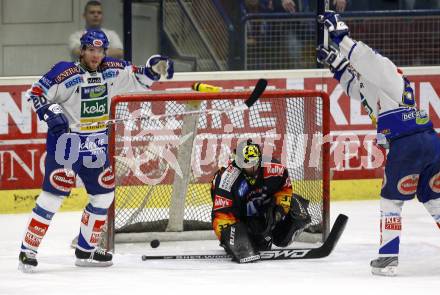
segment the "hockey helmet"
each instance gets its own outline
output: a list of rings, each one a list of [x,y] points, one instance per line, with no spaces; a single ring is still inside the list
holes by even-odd
[[[81,46],[81,48],[92,46],[95,47],[102,47],[105,51],[109,46],[109,42],[107,37],[103,31],[99,30],[87,30],[82,36],[80,40]]]
[[[241,168],[251,168],[256,166],[260,166],[262,158],[261,150],[259,145],[255,143],[253,143],[251,139],[246,140],[248,141],[242,142],[240,143],[237,148],[236,159],[236,164]]]

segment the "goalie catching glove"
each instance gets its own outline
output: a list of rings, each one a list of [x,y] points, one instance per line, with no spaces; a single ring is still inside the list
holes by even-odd
[[[167,80],[172,79],[172,78],[174,74],[174,62],[169,58],[165,56],[159,55],[158,54],[150,57],[146,63],[145,74],[151,79],[155,81],[158,81],[163,75]]]

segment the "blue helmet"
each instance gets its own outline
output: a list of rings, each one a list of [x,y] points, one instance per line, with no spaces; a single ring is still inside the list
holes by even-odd
[[[109,46],[109,42],[104,32],[100,30],[89,30],[84,33],[80,39],[81,47],[82,48],[86,46],[102,47],[106,50]]]

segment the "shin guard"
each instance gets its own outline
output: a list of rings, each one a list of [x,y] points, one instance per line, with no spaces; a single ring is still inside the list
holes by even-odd
[[[81,220],[80,231],[77,247],[78,248],[83,251],[93,251],[97,245],[100,240],[101,234],[106,221],[107,215],[107,209],[98,208],[94,207],[89,203],[84,210]]]
[[[36,253],[40,244],[47,231],[51,221],[54,215],[58,210],[61,205],[63,198],[62,196],[56,196],[52,194],[45,191],[42,191],[36,201],[36,205],[32,211],[21,246],[21,249],[25,251],[27,250]]]
[[[399,253],[400,237],[402,225],[401,222],[401,214],[403,203],[403,201],[397,200],[393,200],[381,198],[380,203],[381,214],[380,227],[381,236],[379,252],[379,256],[397,256]]]

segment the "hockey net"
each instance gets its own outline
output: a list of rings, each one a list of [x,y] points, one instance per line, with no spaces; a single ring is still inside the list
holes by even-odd
[[[213,174],[228,162],[238,142],[251,138],[262,146],[263,156],[280,160],[288,169],[294,191],[310,201],[309,210],[312,216],[312,232],[319,242],[326,237],[329,227],[329,149],[325,139],[329,129],[329,103],[327,94],[319,91],[278,90],[264,92],[262,96],[249,110],[241,111],[212,112],[211,109],[228,110],[239,105],[249,96],[250,91],[235,91],[216,93],[204,93],[190,92],[129,94],[116,97],[112,100],[111,110],[112,118],[119,121],[113,125],[109,140],[116,180],[115,201],[109,213],[106,245],[106,249],[114,249],[114,242],[148,241],[156,238],[164,240],[195,239],[205,239],[214,236],[211,225],[211,207],[210,184]]]

